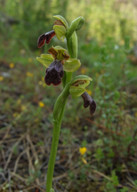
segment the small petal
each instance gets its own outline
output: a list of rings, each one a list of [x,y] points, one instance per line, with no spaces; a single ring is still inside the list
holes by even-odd
[[[59,22],[60,21],[66,28],[68,28],[68,24],[65,18],[60,15],[56,15],[52,17],[56,18]]]
[[[61,61],[69,59],[69,55],[66,49],[65,49],[60,46],[54,46],[56,47],[52,47],[47,51],[55,58],[53,59],[61,60]]]
[[[47,44],[49,43],[51,39],[55,36],[55,34],[54,30],[51,31],[46,33],[39,36],[37,44],[39,49],[40,48],[45,44],[45,40]]]
[[[46,67],[47,67],[52,63],[54,59],[52,55],[48,54],[41,54],[40,57],[36,57],[36,58],[40,63]]]
[[[62,25],[54,25],[53,28],[58,39],[62,41],[64,41],[66,32],[66,28]]]
[[[72,84],[78,81],[80,82],[80,84],[84,83],[86,81],[90,82],[91,80],[92,82],[92,78],[88,77],[90,76],[84,75],[79,75],[75,77],[74,77],[72,81],[71,82]]]

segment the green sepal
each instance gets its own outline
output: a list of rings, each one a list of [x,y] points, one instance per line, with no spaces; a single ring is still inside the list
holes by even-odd
[[[64,41],[66,33],[66,28],[62,25],[54,25],[53,27],[53,31],[54,30],[56,35],[59,40]]]
[[[72,86],[71,86],[69,91],[72,97],[78,97],[82,95],[85,91],[85,89],[83,88]]]
[[[91,83],[89,82],[93,80],[89,77],[85,75],[81,75],[74,77],[74,78],[71,82],[70,90],[69,91],[72,96],[72,97],[76,97],[80,96],[86,91],[85,88]]]
[[[65,49],[60,46],[57,46],[53,47],[53,46],[47,51],[51,54],[53,54],[51,55],[55,58],[53,59],[64,60],[65,60],[69,59],[69,55],[66,49]]]
[[[77,70],[81,65],[80,60],[79,60],[75,58],[71,58],[67,60],[66,60],[63,66],[64,71],[69,72],[73,72]]]
[[[37,60],[46,67],[47,67],[52,63],[54,59],[52,55],[48,54],[41,54],[40,57],[36,57]]]
[[[80,29],[84,23],[84,18],[81,16],[72,21],[72,22],[70,26],[70,27],[67,32],[67,38],[71,37],[71,35],[72,35],[74,31],[76,31]]]
[[[84,75],[79,75],[75,77],[74,77],[71,82],[71,84],[72,86],[75,82],[80,81],[80,82],[87,81],[92,81],[92,78],[88,77],[90,76]]]
[[[62,22],[65,27],[68,28],[68,24],[65,18],[60,15],[57,15],[53,16],[53,17]]]

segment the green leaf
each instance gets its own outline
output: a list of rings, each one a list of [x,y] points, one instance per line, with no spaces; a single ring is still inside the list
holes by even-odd
[[[55,30],[56,35],[59,40],[64,41],[66,33],[66,28],[62,25],[54,25],[53,28],[54,32]]]
[[[47,67],[52,63],[54,59],[52,55],[48,54],[41,54],[40,57],[36,57],[37,60],[46,67]]]
[[[60,15],[54,15],[56,16],[52,16],[63,23],[66,28],[68,28],[68,24],[65,18]]]
[[[77,70],[80,66],[81,65],[80,60],[79,60],[75,58],[71,58],[67,60],[66,61],[63,66],[64,67],[64,71],[71,72],[73,72]]]

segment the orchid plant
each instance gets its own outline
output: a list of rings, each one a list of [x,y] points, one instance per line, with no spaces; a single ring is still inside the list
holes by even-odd
[[[92,97],[86,92],[86,88],[92,80],[91,78],[85,75],[72,76],[72,73],[76,71],[81,65],[80,59],[77,59],[78,51],[78,41],[76,32],[81,28],[84,23],[84,18],[81,16],[72,21],[69,26],[68,23],[61,15],[54,16],[55,20],[53,27],[53,30],[43,34],[38,38],[38,48],[41,48],[45,43],[49,44],[51,40],[55,35],[58,39],[67,43],[67,49],[60,46],[51,47],[48,51],[49,54],[41,54],[37,59],[40,63],[44,65],[46,69],[45,82],[49,87],[52,83],[55,87],[56,86],[62,83],[63,86],[62,91],[58,97],[54,106],[53,115],[53,125],[54,123],[52,143],[48,167],[46,185],[46,192],[54,192],[54,189],[52,187],[52,182],[55,162],[58,144],[59,140],[60,130],[61,125],[65,107],[69,94],[72,98],[82,96],[84,103],[85,108],[90,107],[90,113],[93,114],[96,108],[96,104]]]

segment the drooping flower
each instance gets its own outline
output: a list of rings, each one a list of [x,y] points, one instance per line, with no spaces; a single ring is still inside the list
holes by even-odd
[[[61,64],[61,61],[57,60],[54,60],[46,70],[46,72],[45,81],[47,85],[54,84],[52,85],[57,85],[61,83],[61,80],[64,74],[62,62]]]
[[[64,40],[68,25],[67,22],[62,16],[56,15],[57,16],[53,16],[58,20],[55,21],[53,26],[53,30],[50,31],[42,34],[40,35],[37,42],[38,48],[41,48],[45,43],[46,41],[46,44],[50,44],[49,43],[54,36],[56,35],[59,40]]]
[[[90,113],[91,115],[95,112],[96,108],[96,104],[92,97],[86,92],[85,92],[81,95],[82,97],[84,102],[84,106],[85,108],[90,107]]]
[[[64,74],[64,71],[69,72],[73,72],[77,70],[80,66],[81,64],[79,60],[75,58],[69,58],[69,54],[68,54],[67,50],[59,46],[55,46],[57,47],[52,47],[47,51],[51,54],[41,54],[41,56],[36,59],[41,63],[47,68],[46,71],[45,82],[47,85],[51,85],[52,84],[56,86],[56,85],[60,84]]]
[[[89,77],[85,75],[78,75],[80,76],[76,76],[73,80],[72,78],[71,85],[69,91],[72,96],[73,97],[77,97],[82,96],[82,97],[84,101],[84,106],[86,109],[89,105],[90,109],[90,113],[91,115],[95,112],[96,108],[96,104],[92,97],[87,93],[85,88],[89,85],[90,81],[91,81],[93,80]]]

